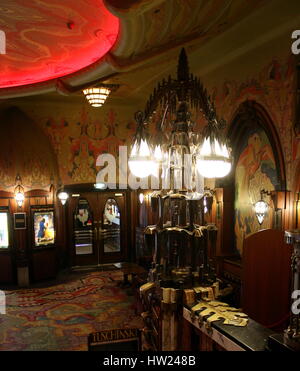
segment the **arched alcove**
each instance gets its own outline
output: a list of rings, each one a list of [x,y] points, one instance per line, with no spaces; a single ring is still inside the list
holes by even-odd
[[[269,115],[264,107],[254,101],[246,101],[239,106],[235,114],[228,131],[228,137],[231,143],[233,150],[233,169],[230,175],[224,180],[219,182],[217,186],[226,187],[230,190],[232,197],[232,204],[227,206],[233,209],[231,214],[234,219],[230,221],[231,225],[229,229],[231,235],[230,239],[236,253],[242,255],[243,243],[244,239],[249,235],[262,229],[271,228],[280,228],[280,216],[271,206],[262,225],[259,224],[256,218],[254,210],[254,205],[261,197],[261,190],[269,191],[267,192],[286,190],[286,177],[284,159],[279,138],[275,127]],[[266,201],[271,204],[271,197],[266,194]]]

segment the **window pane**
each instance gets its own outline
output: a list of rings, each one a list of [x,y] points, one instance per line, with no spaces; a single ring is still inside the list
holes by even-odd
[[[81,199],[78,201],[78,205],[74,214],[74,233],[75,249],[76,255],[86,255],[93,254],[93,219],[89,204],[86,199]]]
[[[108,199],[105,204],[103,216],[103,226],[102,235],[104,242],[104,253],[120,252],[121,249],[120,244],[120,214],[119,209],[117,203],[114,199]]]

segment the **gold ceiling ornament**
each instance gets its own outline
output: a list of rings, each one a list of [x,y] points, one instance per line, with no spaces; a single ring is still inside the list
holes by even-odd
[[[230,307],[228,304],[217,301],[200,301],[197,305],[193,306],[191,310],[194,315],[198,312],[197,314],[202,320],[204,316],[208,316],[208,318],[204,321],[209,323],[220,320],[224,320],[223,324],[229,325],[233,325],[239,327],[243,327],[247,326],[248,322],[248,316],[244,313],[240,312],[240,310],[236,308]]]

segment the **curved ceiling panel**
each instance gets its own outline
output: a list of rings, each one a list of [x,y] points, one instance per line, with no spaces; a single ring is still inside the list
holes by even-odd
[[[0,7],[0,30],[5,31],[6,41],[6,54],[0,55],[0,88],[19,86],[45,81],[70,74],[88,66],[98,60],[109,51],[117,39],[119,28],[119,19],[107,10],[102,0],[13,0],[1,0]]]

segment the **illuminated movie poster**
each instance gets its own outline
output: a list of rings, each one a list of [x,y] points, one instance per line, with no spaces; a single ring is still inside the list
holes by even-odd
[[[2,213],[4,212],[0,213],[0,248],[8,248],[9,246],[9,240],[8,221],[8,217],[7,213]]]
[[[34,230],[35,242],[35,246],[42,246],[47,245],[54,244],[55,235],[54,226],[54,212],[52,211],[46,210],[44,211],[38,211],[34,212]]]

